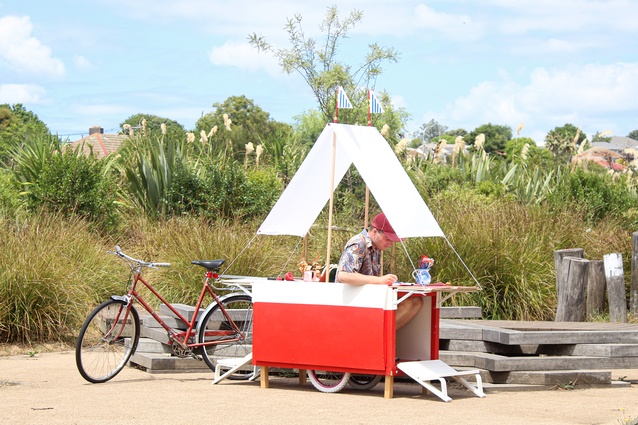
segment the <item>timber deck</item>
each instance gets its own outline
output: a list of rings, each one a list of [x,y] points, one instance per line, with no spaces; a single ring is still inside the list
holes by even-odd
[[[617,369],[638,369],[638,324],[586,322],[539,322],[483,320],[441,320],[440,326],[440,358],[452,367],[468,367],[481,369],[484,382],[499,384],[527,384],[556,385],[569,382],[576,382],[592,384],[609,384],[616,378],[613,371]]]

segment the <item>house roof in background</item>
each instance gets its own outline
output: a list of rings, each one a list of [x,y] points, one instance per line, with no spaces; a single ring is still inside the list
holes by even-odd
[[[627,148],[634,148],[638,147],[638,141],[635,140],[628,137],[620,136],[613,136],[609,142],[596,142],[592,143],[592,147],[603,147],[609,149],[613,151],[621,151]]]
[[[94,133],[79,140],[69,143],[69,146],[74,149],[79,145],[84,144],[83,151],[85,155],[88,155],[92,149],[97,158],[102,158],[114,152],[116,152],[128,137],[127,135],[119,134],[110,134]]]

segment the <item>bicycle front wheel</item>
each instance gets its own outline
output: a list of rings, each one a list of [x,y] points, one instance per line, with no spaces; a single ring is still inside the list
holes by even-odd
[[[210,344],[202,347],[202,357],[211,370],[215,370],[218,360],[223,359],[240,359],[252,352],[253,312],[252,298],[245,294],[226,296],[202,318],[199,327],[198,342]],[[254,374],[254,368],[251,363],[228,376],[228,379],[243,380],[252,378]],[[228,317],[222,311],[220,303],[226,313]]]
[[[349,381],[351,374],[349,373],[313,370],[308,370],[308,377],[315,388],[322,392],[329,393],[334,393],[342,390]]]
[[[82,377],[91,383],[101,383],[110,380],[122,370],[137,347],[140,332],[139,315],[133,306],[128,307],[124,301],[111,299],[101,304],[90,313],[82,327],[76,345],[76,365]]]

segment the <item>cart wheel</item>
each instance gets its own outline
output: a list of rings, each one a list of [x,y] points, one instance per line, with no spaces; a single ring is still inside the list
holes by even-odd
[[[367,390],[371,389],[375,386],[381,381],[382,377],[381,375],[360,375],[352,374],[348,382],[348,385],[355,389],[360,390]]]
[[[308,370],[308,375],[311,382],[315,388],[322,392],[329,393],[334,393],[344,389],[350,378],[350,373],[335,372],[314,370]]]

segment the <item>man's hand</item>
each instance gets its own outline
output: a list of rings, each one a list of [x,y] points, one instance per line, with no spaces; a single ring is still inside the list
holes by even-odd
[[[397,282],[398,278],[396,275],[392,274],[388,274],[378,277],[379,280],[379,284],[387,285],[389,286]]]

